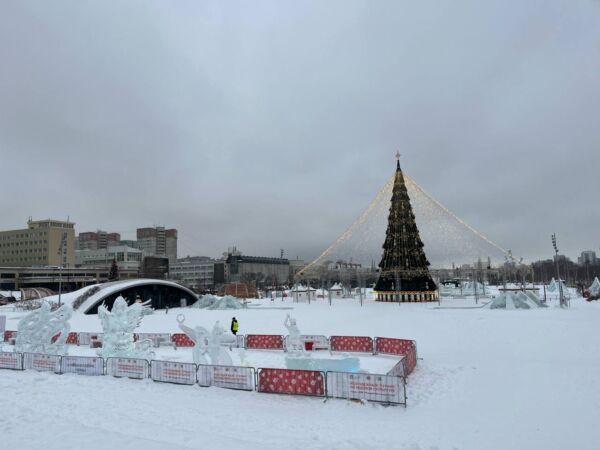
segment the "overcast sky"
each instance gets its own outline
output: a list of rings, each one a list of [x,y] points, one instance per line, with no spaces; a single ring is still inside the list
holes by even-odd
[[[99,229],[122,232],[123,238],[134,238],[136,226],[163,225],[179,229],[179,253],[216,256],[234,244],[245,253],[275,257],[283,247],[288,257],[314,258],[355,220],[394,171],[394,152],[401,150],[403,169],[447,207],[502,246],[531,259],[551,256],[550,233],[558,233],[560,250],[574,258],[581,250],[599,248],[600,112],[600,1],[479,1],[242,1],[54,1],[0,1],[0,229],[24,227],[27,217],[72,219],[78,232]]]

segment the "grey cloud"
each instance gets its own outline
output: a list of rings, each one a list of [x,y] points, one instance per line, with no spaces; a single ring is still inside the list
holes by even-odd
[[[101,227],[132,237],[137,225],[162,224],[180,229],[180,252],[216,255],[233,243],[247,253],[276,255],[283,246],[289,256],[314,257],[350,225],[394,171],[393,153],[400,148],[404,170],[439,200],[499,244],[531,259],[549,255],[548,234],[557,231],[564,251],[571,255],[600,245],[595,225],[600,220],[597,203],[600,132],[597,125],[600,100],[600,9],[597,2],[440,1],[432,3],[395,1],[365,2],[89,2],[60,0],[55,2],[1,2],[0,9],[0,151],[2,228],[21,226],[27,217],[72,217],[80,231]]]

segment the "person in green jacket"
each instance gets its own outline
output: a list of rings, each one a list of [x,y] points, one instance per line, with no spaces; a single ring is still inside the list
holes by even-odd
[[[231,323],[231,332],[236,336],[239,328],[239,325],[237,319],[234,317],[233,316]]]

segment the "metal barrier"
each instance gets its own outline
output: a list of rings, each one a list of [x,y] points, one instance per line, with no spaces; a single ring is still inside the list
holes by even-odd
[[[196,364],[190,363],[183,363],[157,360],[153,360],[150,366],[151,378],[155,381],[178,384],[194,385],[196,382]]]
[[[397,404],[406,405],[406,399],[405,378],[397,376],[372,374],[339,372],[327,372],[326,377],[327,397],[374,401],[389,404]]]
[[[21,353],[9,352],[0,352],[0,369],[23,370],[23,356]]]
[[[333,351],[356,352],[373,353],[373,338],[366,336],[330,336],[329,340],[330,344],[330,350]]]
[[[171,335],[171,342],[177,347],[194,347],[195,344],[186,334],[182,333],[176,333]]]
[[[404,364],[405,371],[404,376],[410,375],[416,367],[417,361],[416,342],[412,340],[380,337],[375,337],[375,348],[378,353],[397,355],[405,355]]]
[[[60,369],[61,373],[74,373],[79,375],[96,376],[104,375],[104,362],[103,358],[99,357],[66,356],[65,356],[61,356]]]
[[[106,374],[115,377],[123,377],[137,379],[149,378],[149,368],[150,366],[147,360],[134,358],[118,358],[112,357],[106,359]]]
[[[299,370],[264,368],[259,368],[257,371],[258,375],[257,392],[314,396],[323,397],[326,395],[325,374],[319,371]]]
[[[304,343],[306,350],[330,350],[329,338],[324,335],[300,335],[300,338]],[[287,342],[289,338],[289,335],[286,335],[284,339],[284,345],[287,349]]]
[[[154,347],[167,346],[171,346],[172,344],[171,338],[171,334],[167,333],[138,333],[134,335],[135,341],[151,340]]]
[[[401,355],[401,359],[400,360],[393,368],[388,371],[386,375],[395,376],[399,376],[404,377],[406,374],[405,359],[406,359],[404,355]]]
[[[23,366],[25,370],[50,371],[48,372],[60,373],[61,367],[60,361],[62,356],[56,355],[50,355],[38,353],[23,353]]]
[[[79,332],[78,335],[78,345],[90,345],[91,341],[94,340],[98,341],[102,341],[103,335],[103,333],[85,332]]]
[[[197,380],[199,385],[204,387],[213,386],[224,388],[251,391],[255,390],[255,369],[251,367],[227,366],[215,365],[198,365],[197,372]]]
[[[245,348],[250,349],[267,349],[284,350],[284,339],[283,335],[249,334],[245,336]]]

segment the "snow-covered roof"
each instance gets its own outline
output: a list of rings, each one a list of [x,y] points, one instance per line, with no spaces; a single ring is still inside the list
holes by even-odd
[[[171,281],[156,279],[134,279],[132,280],[123,280],[103,283],[85,287],[77,291],[62,295],[61,302],[71,304],[77,310],[85,314],[96,305],[112,294],[116,293],[129,288],[134,287],[148,285],[165,285],[181,289],[187,292],[197,298],[197,295],[187,288],[177,283]],[[95,292],[86,299],[78,306],[74,304],[81,296],[86,294],[90,289],[97,289],[97,292]],[[46,297],[46,300],[58,302],[58,296]]]
[[[339,291],[343,290],[342,286],[338,283],[335,283],[330,289],[330,290],[335,291]]]

